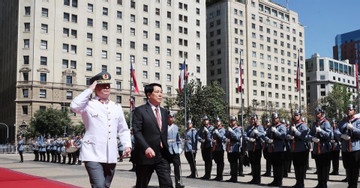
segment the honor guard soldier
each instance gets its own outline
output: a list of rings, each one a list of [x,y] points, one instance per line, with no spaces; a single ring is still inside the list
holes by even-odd
[[[248,183],[253,184],[260,184],[261,182],[261,175],[260,177],[261,169],[261,158],[262,142],[265,138],[265,133],[262,125],[257,124],[258,118],[259,117],[255,114],[254,113],[251,117],[251,125],[249,126],[248,127],[244,133],[244,139],[247,143],[247,147],[246,150],[248,151],[250,163],[251,164],[252,180]]]
[[[265,141],[264,139],[262,145],[263,155],[266,161],[266,170],[264,174],[261,176],[271,176],[271,161],[270,154],[268,150],[269,143],[268,145]],[[270,127],[271,129],[271,122],[270,118],[266,118],[265,121],[265,126],[264,124],[265,131],[264,129],[265,134],[267,132]]]
[[[39,145],[40,145],[38,140],[35,138],[34,139],[34,140],[32,144],[32,149],[34,153],[35,156],[34,161],[38,161],[39,159]]]
[[[24,141],[22,137],[20,135],[19,140],[19,141],[17,145],[19,146],[17,147],[20,157],[20,163],[24,162],[23,161],[23,153],[24,149],[23,144],[24,146]]]
[[[214,129],[214,127],[213,126],[209,124],[209,120],[208,116],[205,115],[202,119],[202,121],[203,125],[201,127],[198,132],[197,138],[201,143],[201,149],[202,157],[205,163],[205,175],[200,179],[210,179],[212,167],[212,152],[213,146],[212,137],[212,133]]]
[[[193,128],[193,125],[192,120],[188,120],[187,125],[187,129],[185,132],[185,138],[184,136],[185,144],[184,148],[185,152],[185,156],[190,166],[191,174],[186,178],[196,178],[197,174],[196,169],[196,160],[197,144],[197,140],[196,138],[197,132],[195,128]]]
[[[291,151],[294,167],[295,172],[296,184],[292,187],[295,188],[304,188],[304,182],[306,171],[307,166],[305,158],[306,159],[307,159],[309,154],[308,151],[309,147],[307,143],[309,130],[306,123],[301,120],[301,112],[297,110],[295,110],[293,114],[293,120],[294,124],[290,126],[289,131],[287,137],[290,142],[290,153]]]
[[[168,141],[170,156],[170,162],[173,163],[174,167],[175,183],[176,188],[181,188],[185,187],[181,182],[180,176],[181,166],[180,155],[182,152],[182,147],[181,140],[178,127],[174,122],[175,115],[172,111],[168,111]]]
[[[46,148],[47,158],[47,162],[51,161],[50,160],[51,148],[52,147],[51,144],[51,139],[49,136],[46,142]]]
[[[40,159],[38,160],[45,162],[46,158],[45,159],[46,147],[46,142],[45,142],[43,137],[42,136],[40,142],[39,151]]]
[[[286,145],[286,150],[284,154],[283,171],[283,177],[288,177],[288,172],[290,172],[291,162],[290,144],[290,141],[286,135],[285,141]],[[286,129],[286,134],[288,134],[290,126],[290,123],[284,119],[283,120],[282,118],[281,123],[285,125]]]
[[[283,172],[283,165],[282,165],[284,158],[284,154],[286,150],[285,142],[286,132],[286,128],[284,124],[280,123],[280,117],[278,113],[273,113],[272,116],[272,127],[267,130],[265,139],[268,144],[269,144],[268,149],[269,152],[271,157],[271,160],[273,167],[274,180],[268,185],[273,186],[282,186]]]
[[[338,139],[341,140],[342,159],[346,172],[346,177],[348,184],[348,188],[353,188],[357,187],[357,183],[359,174],[359,169],[360,157],[359,159],[360,151],[360,119],[354,116],[355,114],[355,107],[352,103],[347,106],[347,117],[340,121],[336,129],[335,134]]]
[[[333,131],[333,134],[331,140],[330,139],[331,145],[331,158],[330,158],[332,162],[332,169],[333,169],[330,175],[339,175],[339,164],[340,146],[340,140],[336,137],[335,133],[337,126],[336,120],[332,120],[331,123],[331,127]]]
[[[330,145],[331,136],[333,133],[330,123],[324,117],[324,111],[322,108],[318,107],[315,110],[316,120],[313,124],[310,131],[310,137],[313,143],[313,148],[312,153],[315,160],[317,171],[318,183],[317,188],[323,187],[327,187],[327,183],[329,175],[330,163],[330,153],[331,143]]]
[[[82,144],[82,137],[79,135],[78,135],[75,140],[76,146],[78,148],[76,152],[74,153],[75,157],[75,162],[76,160],[78,161],[77,164],[80,165],[82,164],[81,160],[79,160],[79,157]]]
[[[51,161],[52,163],[56,163],[57,159],[57,147],[56,143],[57,139],[56,136],[51,142],[51,156],[52,160]]]
[[[240,154],[242,144],[241,141],[242,133],[241,129],[237,126],[237,121],[235,116],[231,116],[229,122],[229,126],[227,131],[225,135],[226,137],[226,142],[227,144],[226,149],[228,153],[228,160],[230,164],[230,172],[231,178],[226,182],[237,182],[238,170],[238,161]]]
[[[213,156],[214,160],[217,165],[217,176],[213,179],[217,181],[221,181],[223,180],[224,160],[225,140],[226,139],[225,134],[226,130],[222,127],[222,123],[220,118],[218,116],[216,119],[215,129],[214,129],[212,137],[213,137]]]

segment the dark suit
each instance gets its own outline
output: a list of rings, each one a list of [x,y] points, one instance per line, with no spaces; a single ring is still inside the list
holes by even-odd
[[[159,182],[159,187],[172,187],[172,184],[170,176],[170,168],[168,160],[170,155],[168,148],[167,137],[168,128],[167,123],[167,112],[164,108],[160,108],[162,124],[162,129],[160,131],[154,112],[149,103],[136,108],[134,113],[133,126],[135,141],[134,159],[137,166],[136,169],[137,180],[136,183],[136,187],[147,187],[152,175],[153,171],[155,170],[158,176]],[[155,157],[148,159],[145,154],[145,150],[149,147],[153,149],[155,153]],[[161,148],[160,142],[163,144]]]

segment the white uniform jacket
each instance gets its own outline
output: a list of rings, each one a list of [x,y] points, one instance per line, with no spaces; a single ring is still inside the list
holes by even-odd
[[[71,102],[70,107],[72,111],[82,115],[82,119],[85,125],[85,133],[83,140],[79,158],[82,161],[90,161],[104,163],[116,163],[117,161],[118,150],[117,145],[117,134],[125,147],[131,147],[130,132],[127,125],[121,105],[115,103],[110,101],[106,104],[100,103],[98,96],[90,100],[90,96],[94,90],[86,89]]]

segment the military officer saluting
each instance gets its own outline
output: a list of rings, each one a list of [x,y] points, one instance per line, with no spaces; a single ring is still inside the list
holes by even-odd
[[[230,172],[231,178],[226,182],[237,182],[238,170],[238,165],[239,165],[238,161],[240,154],[242,144],[241,141],[242,136],[242,132],[241,128],[237,126],[237,120],[235,116],[231,116],[229,122],[229,126],[227,131],[225,135],[226,137],[226,141],[227,145],[226,148],[228,155],[228,160],[230,164]]]
[[[181,166],[180,155],[182,152],[182,147],[180,135],[178,126],[174,123],[174,119],[175,115],[173,111],[168,111],[168,141],[170,156],[171,160],[170,161],[174,166],[175,184],[176,188],[181,188],[185,187],[181,182],[180,176]]]
[[[347,117],[340,121],[335,131],[335,134],[341,142],[342,146],[341,151],[342,149],[342,154],[344,166],[346,170],[346,175],[349,188],[353,188],[357,187],[357,184],[359,173],[360,157],[359,159],[360,151],[360,119],[357,117],[355,117],[355,107],[352,103],[347,106]]]
[[[187,125],[187,129],[185,132],[185,138],[184,136],[185,143],[184,148],[185,152],[185,156],[190,166],[191,174],[186,178],[196,178],[197,173],[196,172],[196,160],[197,144],[197,140],[196,138],[197,132],[195,128],[193,128],[193,125],[192,120],[188,120]]]
[[[310,131],[310,134],[309,139],[310,137],[313,143],[313,148],[312,153],[314,157],[317,169],[318,183],[317,187],[327,187],[327,183],[329,175],[330,163],[330,150],[331,146],[330,144],[331,136],[333,133],[329,122],[324,117],[324,111],[322,108],[318,107],[315,110],[316,120],[313,124]]]
[[[226,130],[222,127],[222,123],[220,118],[218,116],[216,119],[215,129],[214,129],[212,137],[213,137],[213,156],[214,160],[217,165],[217,176],[213,179],[217,181],[221,181],[223,180],[224,160],[225,140],[226,139],[225,134]]]
[[[209,124],[209,119],[207,115],[205,115],[202,119],[202,123],[203,123],[202,127],[199,129],[197,137],[198,141],[202,142],[201,143],[201,149],[202,157],[205,163],[205,175],[200,179],[210,179],[212,167],[212,149],[213,145],[212,138],[212,133],[214,129],[214,127],[213,126]]]
[[[271,157],[271,160],[273,167],[274,180],[268,185],[273,186],[282,186],[283,172],[283,165],[282,165],[284,158],[284,154],[286,150],[285,142],[286,132],[286,128],[284,124],[280,123],[280,117],[278,113],[273,113],[272,116],[272,124],[271,129],[270,127],[266,133],[265,141],[269,144],[268,149],[269,152]]]
[[[262,125],[259,125],[257,121],[258,121],[258,116],[254,113],[251,117],[251,125],[247,127],[246,131],[244,133],[244,138],[247,142],[246,146],[247,146],[246,150],[248,151],[250,163],[251,164],[252,180],[248,183],[255,184],[260,184],[261,182],[261,175],[260,177],[261,169],[261,160],[262,142],[265,138],[265,133]]]
[[[307,159],[309,154],[308,151],[308,145],[307,143],[309,130],[306,123],[301,120],[301,112],[297,110],[295,110],[293,114],[294,125],[291,125],[289,129],[289,133],[287,137],[290,142],[290,153],[291,151],[294,167],[295,172],[296,184],[292,187],[297,188],[303,188],[304,186],[304,182],[307,165],[305,159]]]
[[[79,159],[85,163],[85,167],[89,176],[91,187],[110,187],[111,182],[114,175],[117,161],[118,150],[117,145],[117,136],[119,138],[125,147],[125,157],[129,154],[131,150],[130,132],[127,125],[121,105],[115,103],[109,99],[110,91],[110,81],[111,77],[109,73],[105,71],[103,71],[90,79],[91,85],[79,95],[73,99],[70,105],[71,110],[81,115],[85,126],[85,133],[81,147],[80,155]],[[91,98],[92,92],[95,92],[95,97]]]

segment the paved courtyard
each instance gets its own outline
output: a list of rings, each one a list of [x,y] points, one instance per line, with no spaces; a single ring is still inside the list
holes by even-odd
[[[70,184],[82,187],[91,187],[89,183],[88,176],[84,166],[82,165],[72,165],[33,161],[34,155],[30,153],[26,153],[24,156],[24,163],[19,163],[19,155],[15,154],[0,154],[0,166],[6,168],[25,173],[37,176],[40,176]],[[251,175],[246,175],[244,177],[238,177],[239,183],[234,183],[211,181],[206,181],[198,179],[189,179],[184,177],[190,174],[190,170],[189,166],[186,162],[184,155],[181,155],[183,183],[187,187],[195,188],[204,187],[210,188],[215,187],[233,188],[234,186],[239,187],[262,187],[272,181],[273,177],[262,177],[262,185],[260,186],[247,184],[246,182],[251,181]],[[111,187],[132,187],[135,185],[136,177],[135,173],[128,171],[132,166],[128,159],[124,159],[125,161],[117,163],[115,175]],[[339,188],[343,188],[347,187],[347,184],[340,181],[345,178],[345,172],[342,165],[342,161],[340,161],[340,175],[336,176],[330,176],[330,180],[327,187]],[[307,178],[305,181],[305,187],[314,187],[317,183],[317,178],[315,174],[313,174],[315,165],[314,160],[310,159],[311,170],[307,172]],[[295,184],[294,172],[292,168],[292,172],[290,173],[288,178],[284,178],[283,183],[284,187],[289,187]],[[200,177],[204,175],[204,164],[201,158],[201,154],[197,154],[197,160],[198,176]],[[224,181],[230,178],[229,173],[230,169],[225,154],[225,160]],[[148,187],[158,187],[156,173],[155,172]],[[213,162],[212,178],[214,178],[216,174],[216,167]],[[265,167],[265,161],[262,157],[262,173],[264,173]],[[244,173],[247,174],[250,172],[250,168],[245,166]]]

